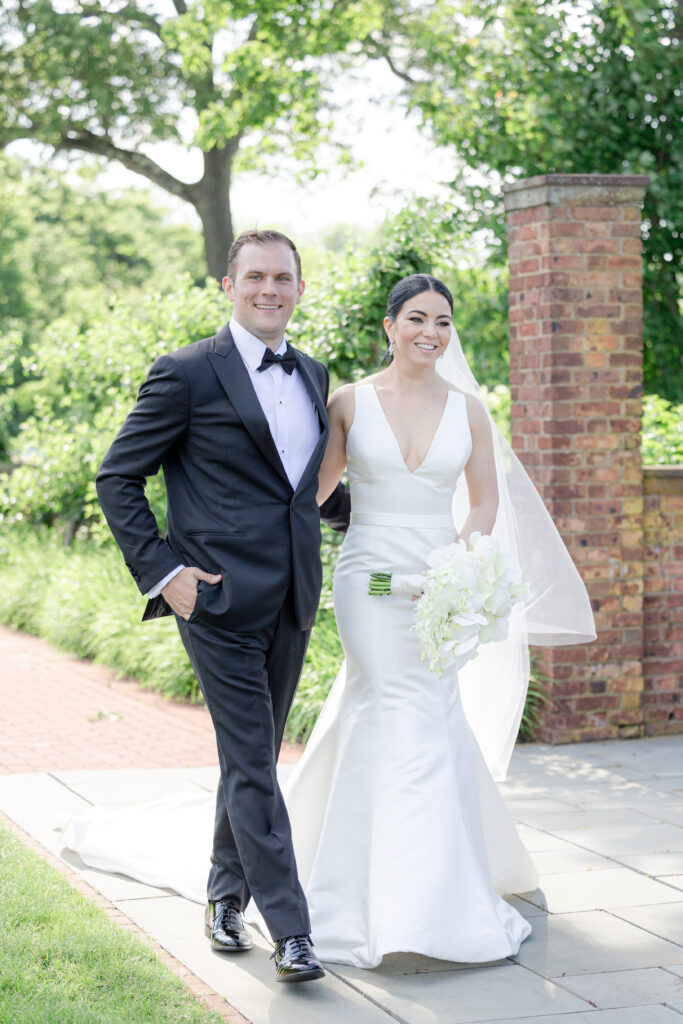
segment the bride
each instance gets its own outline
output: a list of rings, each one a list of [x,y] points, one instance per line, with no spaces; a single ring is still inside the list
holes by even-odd
[[[452,961],[486,963],[516,953],[531,927],[502,896],[536,888],[537,875],[492,778],[504,776],[519,724],[528,676],[528,643],[578,643],[595,638],[586,591],[531,482],[490,420],[452,327],[453,300],[445,284],[423,273],[401,280],[389,295],[385,325],[391,362],[381,373],[338,389],[329,402],[330,438],[320,473],[318,500],[322,504],[347,468],[352,500],[351,524],[341,550],[334,581],[335,611],[346,660],[303,755],[285,787],[299,873],[308,900],[316,951],[321,959],[371,969],[389,952],[412,952]],[[370,572],[420,573],[431,551],[475,532],[493,533],[518,557],[532,594],[523,613],[514,614],[509,641],[489,645],[458,675],[454,668],[438,678],[419,657],[411,598],[368,595]],[[174,850],[175,863],[154,861],[168,856],[167,834],[196,836],[196,827],[182,828],[177,815],[207,815],[207,856],[214,801],[183,798],[135,812],[101,812],[70,824],[64,839],[89,863],[184,892],[203,900],[203,864],[196,849]],[[124,836],[129,828],[143,854],[133,856]]]

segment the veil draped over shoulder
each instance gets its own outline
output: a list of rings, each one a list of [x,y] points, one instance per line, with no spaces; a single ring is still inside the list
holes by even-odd
[[[513,613],[508,640],[486,645],[458,674],[465,713],[492,774],[497,779],[504,778],[518,731],[529,679],[529,645],[556,646],[583,643],[595,640],[596,636],[590,601],[584,584],[536,488],[491,417],[485,401],[481,399],[488,417],[493,439],[499,494],[499,504],[493,535],[503,548],[515,556],[530,591],[529,599]],[[449,346],[436,365],[437,372],[447,381],[466,392],[479,397],[481,390],[465,358],[457,332],[453,327]],[[453,500],[453,516],[456,527],[463,525],[469,510],[467,487],[463,474],[459,480]]]

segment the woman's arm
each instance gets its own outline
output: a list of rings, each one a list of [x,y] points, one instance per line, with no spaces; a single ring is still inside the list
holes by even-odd
[[[317,504],[322,505],[335,489],[346,466],[346,440],[353,418],[355,385],[344,385],[332,394],[327,407],[330,433],[318,476]]]
[[[470,395],[466,395],[467,411],[472,439],[472,451],[465,470],[465,476],[469,498],[470,511],[458,537],[467,543],[471,534],[478,531],[483,534],[490,534],[495,522],[499,500],[496,469],[492,436],[487,414],[478,399]]]

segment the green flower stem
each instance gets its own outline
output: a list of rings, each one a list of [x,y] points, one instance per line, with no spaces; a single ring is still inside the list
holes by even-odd
[[[391,594],[391,585],[392,573],[371,573],[368,593],[372,596],[387,596]]]

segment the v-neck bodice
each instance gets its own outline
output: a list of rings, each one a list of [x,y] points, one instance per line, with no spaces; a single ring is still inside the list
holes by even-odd
[[[413,472],[407,468],[397,440],[373,386],[368,383],[356,387],[354,419],[347,439],[347,460],[354,521],[369,514],[391,517],[408,515],[450,517],[453,491],[470,455],[472,445],[467,416],[465,395],[449,391],[442,416],[424,460]]]

